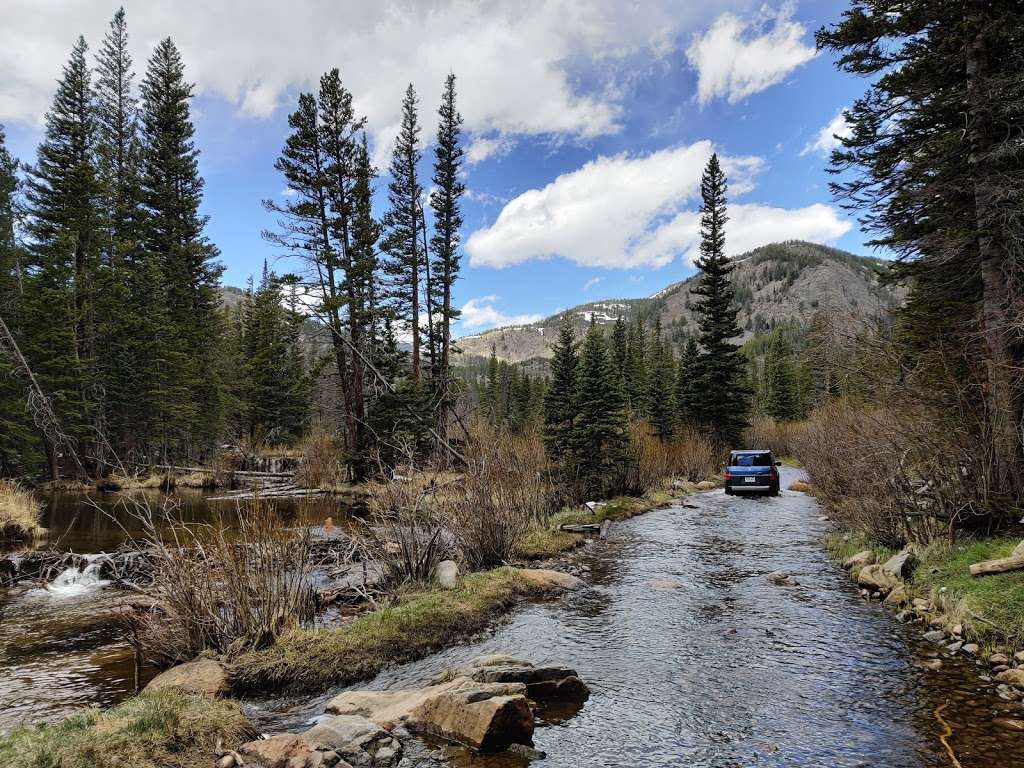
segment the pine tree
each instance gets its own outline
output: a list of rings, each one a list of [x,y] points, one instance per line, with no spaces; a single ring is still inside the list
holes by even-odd
[[[402,107],[402,125],[395,143],[390,169],[389,206],[383,221],[385,232],[382,247],[389,257],[384,266],[385,271],[390,277],[390,296],[394,316],[407,326],[411,335],[412,353],[411,362],[413,379],[419,381],[421,377],[421,347],[420,310],[421,274],[426,256],[421,250],[418,240],[422,189],[418,180],[418,165],[421,155],[416,93],[411,84],[407,88]]]
[[[7,150],[4,128],[0,125],[0,317],[16,337],[20,336],[24,255],[15,235],[16,208],[19,185],[17,174],[19,165]],[[25,384],[4,356],[0,353],[0,476],[12,477],[27,473],[34,468],[29,458],[38,441],[26,408]]]
[[[459,203],[466,189],[461,179],[464,150],[459,143],[462,118],[456,108],[455,75],[448,74],[439,111],[439,118],[433,177],[434,189],[429,197],[433,213],[435,233],[429,244],[433,259],[432,311],[439,326],[438,394],[442,407],[441,414],[442,434],[446,419],[446,409],[451,407],[451,325],[462,313],[452,305],[452,289],[459,275],[462,216]]]
[[[489,358],[485,384],[483,408],[486,415],[492,425],[499,425],[503,416],[501,402],[499,362],[496,353],[496,348],[493,344]]]
[[[85,41],[80,37],[65,68],[46,121],[45,137],[39,147],[36,166],[30,171],[27,197],[29,209],[28,230],[31,240],[25,272],[22,329],[23,351],[47,395],[52,399],[57,417],[69,438],[81,440],[87,438],[92,415],[88,398],[94,393],[96,348],[95,277],[99,254],[99,185],[94,161],[95,127]],[[59,471],[53,436],[44,436],[51,476],[56,477]]]
[[[793,421],[799,418],[799,403],[796,388],[797,384],[789,347],[781,333],[777,331],[773,334],[765,359],[765,374],[767,394],[765,411],[777,421]]]
[[[1024,121],[1024,44],[1024,7],[1015,0],[970,0],[964,3],[885,0],[853,0],[839,25],[817,32],[818,47],[838,53],[838,68],[870,78],[870,88],[845,114],[851,131],[832,156],[832,170],[842,175],[832,191],[849,208],[858,212],[879,243],[898,254],[897,276],[912,280],[912,290],[900,317],[918,364],[925,363],[926,353],[940,348],[942,361],[931,374],[930,389],[963,390],[959,375],[949,376],[950,349],[962,349],[961,367],[975,372],[986,401],[984,422],[968,428],[987,436],[992,489],[1018,496],[1024,486],[1024,458],[1019,434],[1024,400],[1018,372],[1024,360],[1024,346],[1018,321],[1022,296],[1019,245],[1024,234],[1024,162],[1019,127]]]
[[[693,293],[701,298],[693,307],[698,314],[699,341],[703,349],[701,364],[701,422],[707,426],[718,441],[728,444],[737,441],[747,423],[749,411],[749,394],[745,380],[746,361],[738,346],[730,342],[742,333],[736,322],[737,312],[730,275],[734,268],[725,254],[726,196],[726,180],[716,155],[712,155],[701,181],[702,206],[701,211],[701,255],[695,264],[702,273]]]
[[[660,440],[666,441],[672,438],[676,425],[676,405],[674,401],[674,391],[677,378],[674,359],[671,350],[662,337],[660,317],[653,331],[649,346],[650,352],[647,367],[649,373],[646,403],[646,415]]]
[[[648,379],[646,334],[642,323],[638,318],[629,328],[627,335],[627,340],[625,362],[625,396],[630,410],[637,415],[644,414],[647,403],[647,385]]]
[[[149,257],[155,260],[163,277],[166,323],[158,330],[165,353],[159,418],[160,424],[159,449],[165,455],[201,452],[212,445],[222,429],[222,385],[218,377],[217,359],[220,335],[218,282],[222,269],[215,260],[219,253],[203,234],[207,218],[199,213],[204,183],[198,172],[198,152],[194,144],[189,102],[192,97],[192,86],[185,82],[182,59],[170,37],[157,44],[142,83],[142,128],[143,150],[142,196],[146,215],[143,245]]]
[[[140,147],[138,125],[138,105],[133,93],[132,59],[129,53],[125,14],[122,7],[114,15],[97,57],[95,95],[95,108],[97,131],[96,160],[100,183],[103,232],[101,257],[102,267],[98,274],[97,314],[101,317],[98,346],[102,350],[98,362],[105,434],[122,460],[135,461],[136,444],[145,425],[144,404],[139,402],[140,384],[151,375],[152,358],[144,332],[147,324],[143,316],[153,309],[140,303],[136,291],[145,277],[139,274],[144,268],[140,251],[141,231]]]
[[[558,337],[552,349],[550,384],[545,395],[544,404],[544,438],[548,454],[554,461],[560,461],[570,451],[573,428],[576,422],[576,393],[578,385],[578,359],[575,335],[570,316],[566,313],[562,315]]]
[[[618,384],[624,393],[626,391],[626,370],[629,357],[628,332],[625,323],[620,313],[616,319],[611,336],[611,353],[614,371]]]
[[[613,491],[622,474],[628,442],[627,424],[624,401],[621,390],[615,385],[612,364],[603,332],[592,319],[580,354],[576,407],[578,416],[573,427],[571,442],[574,465],[583,490],[588,495],[602,497]]]
[[[687,340],[677,368],[675,391],[675,403],[677,410],[677,424],[681,427],[697,427],[701,422],[700,403],[702,399],[701,382],[702,378],[701,367],[701,355],[695,338],[691,336]]]

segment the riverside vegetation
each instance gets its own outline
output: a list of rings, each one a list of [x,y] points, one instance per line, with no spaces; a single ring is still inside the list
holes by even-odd
[[[491,356],[480,376],[454,369],[452,287],[459,275],[463,151],[454,75],[444,81],[426,217],[417,95],[409,86],[390,168],[385,215],[374,219],[375,177],[363,129],[337,69],[324,73],[316,93],[300,94],[276,168],[295,195],[266,205],[278,220],[265,237],[303,262],[304,274],[277,276],[267,269],[233,307],[220,304],[216,247],[206,239],[184,63],[170,39],[157,44],[135,102],[123,11],[116,14],[93,71],[80,39],[63,73],[35,164],[24,176],[0,142],[0,311],[61,428],[40,429],[24,407],[20,364],[6,360],[0,382],[0,473],[23,477],[71,472],[105,479],[114,469],[217,462],[222,443],[305,450],[304,474],[318,487],[365,480],[379,484],[366,524],[316,545],[313,530],[290,528],[259,502],[242,519],[202,528],[175,526],[141,542],[157,574],[125,624],[140,655],[163,666],[202,657],[223,676],[223,693],[314,690],[371,676],[391,662],[414,658],[474,633],[519,600],[544,595],[560,578],[515,563],[556,555],[582,541],[562,525],[620,519],[665,501],[716,474],[723,449],[743,439],[801,459],[817,496],[843,531],[828,545],[844,558],[864,551],[868,569],[911,546],[919,566],[880,586],[944,626],[941,641],[1013,650],[1022,640],[1022,572],[972,578],[968,565],[1012,550],[1024,483],[1021,437],[1023,173],[1021,11],[1017,3],[853,3],[838,25],[820,31],[818,41],[849,72],[878,77],[845,115],[852,128],[833,155],[834,191],[898,257],[878,278],[902,288],[903,304],[869,319],[822,312],[808,323],[763,328],[742,347],[733,263],[726,257],[726,178],[713,156],[701,182],[701,241],[693,332],[662,329],[660,316],[616,321],[609,334],[591,318],[582,340],[565,316],[544,375]],[[87,713],[57,725],[20,728],[0,740],[0,756],[14,765],[190,765],[210,760],[218,742],[237,745],[249,735],[234,703],[152,690],[106,713]],[[353,590],[363,612],[323,629],[310,626],[320,607],[311,585],[318,545],[341,570],[365,574]],[[19,531],[35,530],[23,495],[10,489],[4,509],[21,509]],[[452,565],[467,572],[445,586],[436,582]]]

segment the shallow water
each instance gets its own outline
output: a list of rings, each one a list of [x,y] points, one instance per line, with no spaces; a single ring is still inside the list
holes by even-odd
[[[90,564],[81,569],[70,568],[48,584],[0,589],[0,733],[21,724],[59,719],[84,706],[109,707],[130,696],[156,673],[152,668],[139,668],[118,624],[116,616],[133,595],[100,579]],[[42,522],[49,535],[35,546],[87,554],[113,551],[129,537],[138,537],[142,532],[138,519],[132,515],[119,494],[60,494],[45,496]],[[156,509],[169,500],[176,508],[175,517],[187,523],[211,522],[220,514],[232,515],[236,509],[236,501],[210,501],[205,494],[185,491],[168,498],[156,492],[143,495]],[[319,524],[329,515],[340,524],[347,511],[337,499],[327,498],[274,500],[282,517],[301,523]]]
[[[730,768],[738,766],[929,768],[954,765],[940,739],[946,721],[953,731],[948,741],[964,768],[1004,768],[1024,764],[1024,734],[1001,729],[992,722],[995,717],[1022,717],[1018,706],[1001,701],[979,678],[980,669],[966,659],[944,658],[941,671],[926,671],[914,665],[937,651],[919,639],[919,630],[899,624],[884,608],[863,601],[846,575],[826,558],[819,541],[827,527],[813,498],[787,491],[780,498],[733,498],[716,491],[687,499],[696,509],[673,506],[613,526],[609,540],[594,542],[573,560],[587,571],[588,588],[557,602],[525,606],[488,636],[421,661],[392,668],[364,687],[387,688],[421,685],[435,673],[482,653],[504,652],[542,662],[571,663],[590,686],[593,694],[581,711],[568,719],[540,725],[535,734],[536,747],[548,753],[543,766],[694,766],[700,768]],[[461,750],[407,740],[409,766],[470,765],[486,768],[528,765],[524,757],[474,757]],[[260,702],[250,709],[265,731],[296,730],[322,713],[327,696],[299,702]],[[783,569],[800,583],[795,588],[771,585],[764,575]],[[795,477],[787,470],[784,485]]]

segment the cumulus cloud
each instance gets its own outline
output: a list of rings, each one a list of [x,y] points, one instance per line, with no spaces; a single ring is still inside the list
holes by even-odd
[[[511,135],[550,135],[586,139],[617,131],[623,93],[608,86],[622,66],[668,55],[675,44],[709,22],[711,12],[694,3],[681,7],[673,0],[652,0],[639,5],[609,0],[525,0],[513,4],[494,0],[438,0],[428,3],[387,0],[371,3],[337,3],[324,0],[250,0],[244,4],[201,0],[159,2],[125,0],[135,70],[141,73],[156,41],[170,34],[183,52],[187,77],[197,85],[197,92],[225,97],[244,116],[263,119],[282,106],[291,108],[296,89],[315,89],[321,73],[336,65],[355,98],[357,109],[368,117],[378,159],[397,131],[401,98],[410,79],[420,95],[424,125],[432,125],[444,78],[450,71],[458,75],[459,103],[469,134],[486,137],[472,146],[475,160],[502,149]],[[78,33],[84,34],[95,52],[119,3],[50,0],[42,8],[37,0],[6,0],[0,34],[0,120],[37,123],[50,103],[56,79]],[[742,11],[755,0],[724,0],[727,6]]]
[[[840,110],[830,122],[820,130],[813,140],[807,144],[801,152],[801,156],[813,153],[825,155],[829,155],[833,150],[840,146],[839,138],[847,138],[851,136],[852,130],[845,120],[844,111]]]
[[[576,170],[558,177],[542,189],[529,189],[506,204],[493,225],[473,232],[466,245],[473,266],[505,267],[538,258],[563,257],[583,266],[621,268],[665,265],[673,259],[673,252],[641,246],[653,231],[677,214],[698,195],[701,175],[714,147],[706,140],[637,157],[624,154],[598,157]],[[734,193],[751,189],[753,177],[763,168],[763,161],[755,157],[722,157]]]
[[[705,33],[696,35],[686,53],[689,62],[698,72],[698,100],[703,105],[717,97],[726,99],[731,105],[782,81],[789,73],[812,59],[816,52],[814,46],[804,42],[807,30],[792,18],[794,7],[786,3],[776,13],[765,7],[758,18],[747,21],[728,11],[719,16]]]
[[[662,267],[683,253],[688,260],[698,236],[698,216],[696,212],[700,178],[714,147],[707,140],[638,157],[627,156],[599,157],[575,171],[560,176],[543,188],[528,190],[506,204],[493,225],[473,232],[466,244],[472,266],[504,267],[535,259],[562,257],[582,266],[612,268]],[[825,243],[833,241],[849,230],[851,225],[830,206],[819,204],[793,210],[750,204],[730,204],[729,251],[732,255],[772,241],[797,238]],[[721,156],[733,196],[752,189],[755,176],[764,168],[761,158]]]
[[[488,295],[468,300],[462,307],[459,322],[463,329],[483,330],[499,326],[530,324],[544,318],[542,314],[506,314],[497,309],[494,305],[500,297],[494,295]]]

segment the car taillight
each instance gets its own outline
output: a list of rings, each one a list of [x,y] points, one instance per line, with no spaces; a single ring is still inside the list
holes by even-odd
[[[724,480],[728,481],[732,479],[732,475],[730,471],[726,470],[724,474]]]
[[[776,468],[774,467],[773,466],[770,472],[770,479],[774,481],[778,478],[778,474]]]

